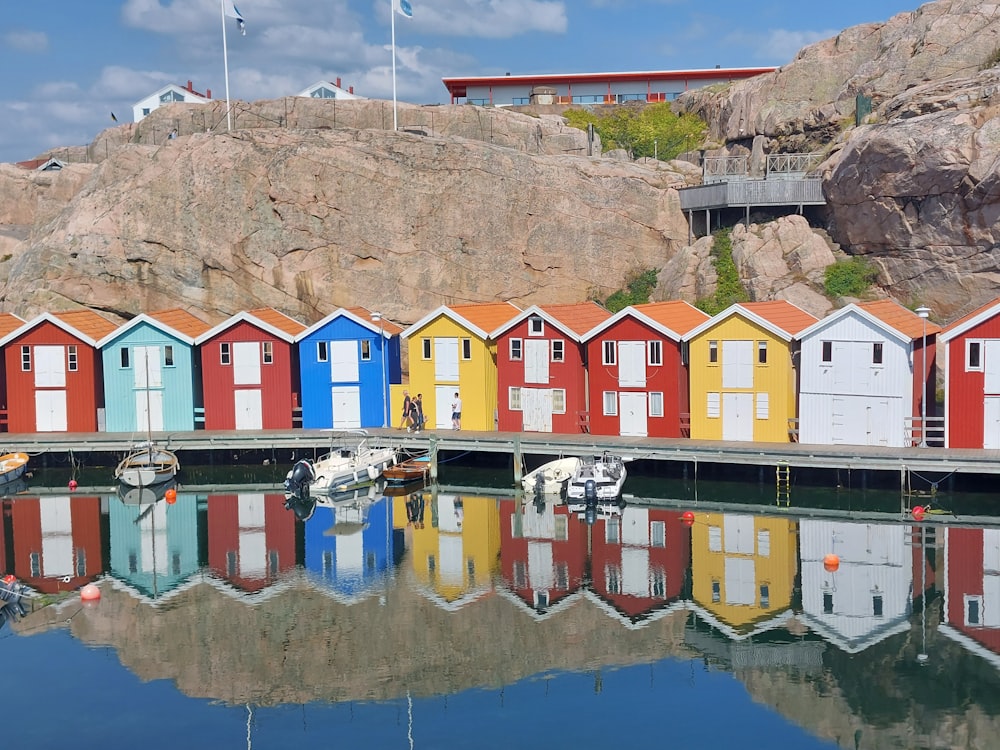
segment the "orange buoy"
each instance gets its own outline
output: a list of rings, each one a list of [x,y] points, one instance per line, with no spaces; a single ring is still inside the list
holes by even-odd
[[[174,488],[170,488],[166,490],[164,497],[167,503],[172,505],[176,502],[177,496],[176,490]]]
[[[823,562],[825,570],[829,572],[834,572],[839,569],[840,560],[836,554],[829,553],[824,556]]]
[[[85,602],[98,601],[101,596],[101,592],[98,586],[92,583],[84,585],[80,592],[81,600]]]
[[[9,585],[15,583],[17,579],[13,574],[9,574],[0,579],[3,583]]]
[[[926,510],[923,506],[918,505],[913,508],[911,512],[914,519],[920,522],[924,517]]]
[[[681,517],[684,524],[688,526],[692,526],[695,521],[695,515],[692,511],[688,510],[688,511],[683,512]]]
[[[78,483],[75,479],[71,479],[68,484],[68,486],[71,491],[76,489],[78,487]]]

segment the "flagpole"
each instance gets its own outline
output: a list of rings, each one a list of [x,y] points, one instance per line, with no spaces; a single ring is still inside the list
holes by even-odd
[[[224,62],[225,87],[226,99],[227,131],[231,130],[230,98],[229,85],[228,62],[226,32],[226,22],[224,0],[220,0],[220,11],[222,23],[222,29]]]
[[[397,0],[390,0],[391,34],[392,64],[392,85],[393,107],[393,130],[397,131],[397,108],[396,85],[396,63],[395,40],[395,4]]]

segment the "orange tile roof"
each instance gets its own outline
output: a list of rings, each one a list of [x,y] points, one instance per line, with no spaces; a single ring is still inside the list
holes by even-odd
[[[886,299],[856,304],[857,306],[908,337],[912,340],[919,339],[924,335],[924,320],[919,315],[890,299]],[[926,325],[926,335],[940,333],[941,327],[927,320]]]
[[[101,339],[116,330],[120,326],[108,320],[90,309],[75,310],[53,313],[52,315],[84,335],[96,341]]]
[[[272,308],[259,308],[247,312],[259,320],[292,336],[294,336],[306,329],[305,325]]]
[[[211,326],[187,311],[179,308],[174,308],[148,313],[149,317],[154,319],[178,332],[191,338],[195,338],[211,328]]]
[[[661,302],[638,304],[633,307],[651,319],[682,336],[708,320],[711,316],[683,301],[667,301]]]
[[[403,327],[382,316],[381,321],[381,325],[383,330],[391,335],[398,335],[404,330]],[[374,325],[379,324],[371,320],[372,312],[363,307],[354,307],[352,308],[346,308],[348,312]]]
[[[592,301],[583,303],[560,304],[539,306],[541,310],[577,334],[582,335],[610,317],[612,313],[597,303]]]
[[[946,326],[943,330],[946,333],[961,326],[965,323],[994,307],[1000,305],[1000,296],[982,305]]]
[[[18,328],[26,322],[17,316],[10,313],[0,313],[0,337],[4,337]]]
[[[451,311],[488,334],[513,318],[521,311],[518,307],[508,302],[447,306]]]
[[[795,305],[785,300],[773,300],[760,302],[749,302],[739,303],[741,307],[760,317],[789,334],[794,335],[818,321],[818,319]]]

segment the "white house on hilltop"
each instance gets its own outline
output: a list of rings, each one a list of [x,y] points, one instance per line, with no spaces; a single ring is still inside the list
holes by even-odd
[[[207,89],[205,94],[201,94],[193,89],[192,81],[188,80],[186,88],[173,84],[167,85],[133,105],[133,116],[134,122],[139,122],[157,108],[170,103],[181,102],[204,104],[212,101],[211,89]]]
[[[318,81],[297,94],[297,96],[324,99],[364,99],[364,97],[354,94],[352,86],[345,90],[341,85],[341,79],[337,78],[335,83],[323,80]]]

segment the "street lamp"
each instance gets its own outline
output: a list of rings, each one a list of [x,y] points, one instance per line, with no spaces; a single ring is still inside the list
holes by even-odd
[[[922,385],[921,408],[921,439],[918,447],[927,448],[926,434],[927,428],[927,410],[926,406],[928,387],[928,375],[926,367],[927,362],[926,355],[926,323],[931,310],[927,306],[922,306],[915,309],[916,314],[922,319],[922,366],[921,381]]]
[[[388,427],[387,381],[386,372],[386,353],[384,333],[384,326],[381,313],[376,311],[371,313],[371,320],[379,324],[379,338],[380,344],[379,348],[381,363],[381,374],[382,376],[381,385],[383,405],[383,429]]]

